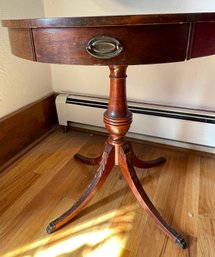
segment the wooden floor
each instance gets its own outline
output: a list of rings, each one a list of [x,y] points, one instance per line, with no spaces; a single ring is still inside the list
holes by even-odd
[[[171,225],[181,233],[185,235],[189,243],[189,248],[185,250],[179,248],[161,232],[155,224],[146,214],[134,197],[121,177],[118,167],[114,168],[103,187],[86,208],[75,220],[58,231],[50,235],[46,234],[45,229],[48,223],[69,208],[76,199],[80,196],[91,180],[96,170],[95,166],[87,166],[75,160],[72,156],[77,152],[91,156],[96,156],[102,151],[105,137],[78,132],[70,132],[66,134],[59,129],[44,140],[3,172],[0,176],[0,257],[132,257],[215,257],[215,156],[196,154],[186,151],[182,151],[149,144],[133,143],[136,155],[147,160],[161,156],[167,157],[167,161],[164,165],[148,170],[137,169],[137,173],[143,186],[151,199],[160,212]]]

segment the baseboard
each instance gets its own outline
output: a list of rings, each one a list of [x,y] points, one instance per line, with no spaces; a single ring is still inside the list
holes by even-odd
[[[1,126],[0,135],[0,167],[1,167],[25,148],[50,130],[57,124],[57,117],[55,105],[55,98],[54,93],[29,105],[1,119],[0,120],[0,128]]]

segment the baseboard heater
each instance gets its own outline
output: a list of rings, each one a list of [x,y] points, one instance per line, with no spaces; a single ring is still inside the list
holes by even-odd
[[[166,106],[149,104],[133,101],[128,101],[128,106],[133,115],[133,122],[129,131],[129,136],[139,137],[146,136],[146,137],[163,139],[209,147],[215,147],[215,113],[211,111],[198,110]],[[58,95],[56,99],[56,105],[59,123],[61,126],[67,126],[71,122],[76,124],[96,127],[100,128],[104,128],[103,119],[103,114],[108,105],[108,99],[102,97],[73,94],[67,94],[63,93]]]

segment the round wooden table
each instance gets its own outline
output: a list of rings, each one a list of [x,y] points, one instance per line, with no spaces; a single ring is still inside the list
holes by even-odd
[[[33,61],[49,63],[81,65],[102,65],[109,66],[110,72],[110,92],[108,108],[104,114],[104,122],[109,134],[102,155],[92,159],[76,154],[75,158],[89,165],[100,165],[93,180],[78,201],[67,211],[48,225],[47,232],[51,233],[58,229],[72,219],[81,211],[100,188],[115,165],[119,165],[123,175],[133,193],[147,213],[151,216],[166,235],[182,248],[186,248],[187,244],[184,238],[171,227],[161,216],[146,194],[136,174],[134,166],[141,168],[150,168],[162,164],[166,161],[163,157],[150,161],[139,160],[135,155],[131,145],[125,138],[127,132],[132,121],[132,113],[128,110],[126,96],[126,69],[128,65],[178,62],[215,53],[215,13],[193,13],[189,14],[171,14],[149,15],[114,16],[90,17],[29,19],[17,20],[2,20],[2,25],[8,28],[12,54]]]

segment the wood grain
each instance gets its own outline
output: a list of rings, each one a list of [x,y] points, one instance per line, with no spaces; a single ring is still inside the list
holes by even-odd
[[[31,29],[16,29],[12,28],[8,30],[11,47],[11,51],[15,56],[22,57],[25,59],[33,61],[36,61],[35,49],[34,48]]]
[[[178,257],[211,257],[215,256],[214,237],[215,204],[213,199],[214,191],[213,183],[214,179],[215,157],[193,152],[177,150],[163,146],[147,144],[133,143],[136,154],[140,157],[144,156],[146,160],[156,158],[162,154],[168,161],[164,164],[143,172],[142,169],[136,169],[139,178],[147,193],[162,214],[166,217],[168,222],[178,228],[188,236],[190,247],[184,251],[176,247],[158,228],[142,209],[127,186],[125,181],[119,177],[120,172],[119,168],[115,167],[102,188],[89,205],[75,220],[62,229],[50,235],[46,235],[45,228],[48,222],[71,206],[71,202],[77,200],[92,179],[97,169],[97,166],[87,166],[76,161],[73,156],[76,152],[83,153],[90,153],[94,142],[94,152],[91,156],[96,156],[102,151],[105,138],[101,136],[71,131],[64,133],[58,130],[45,139],[6,170],[0,176],[0,200],[1,204],[0,229],[0,256],[5,257],[42,256],[51,256],[51,254],[74,257],[81,256],[142,257],[167,257],[171,256]]]

